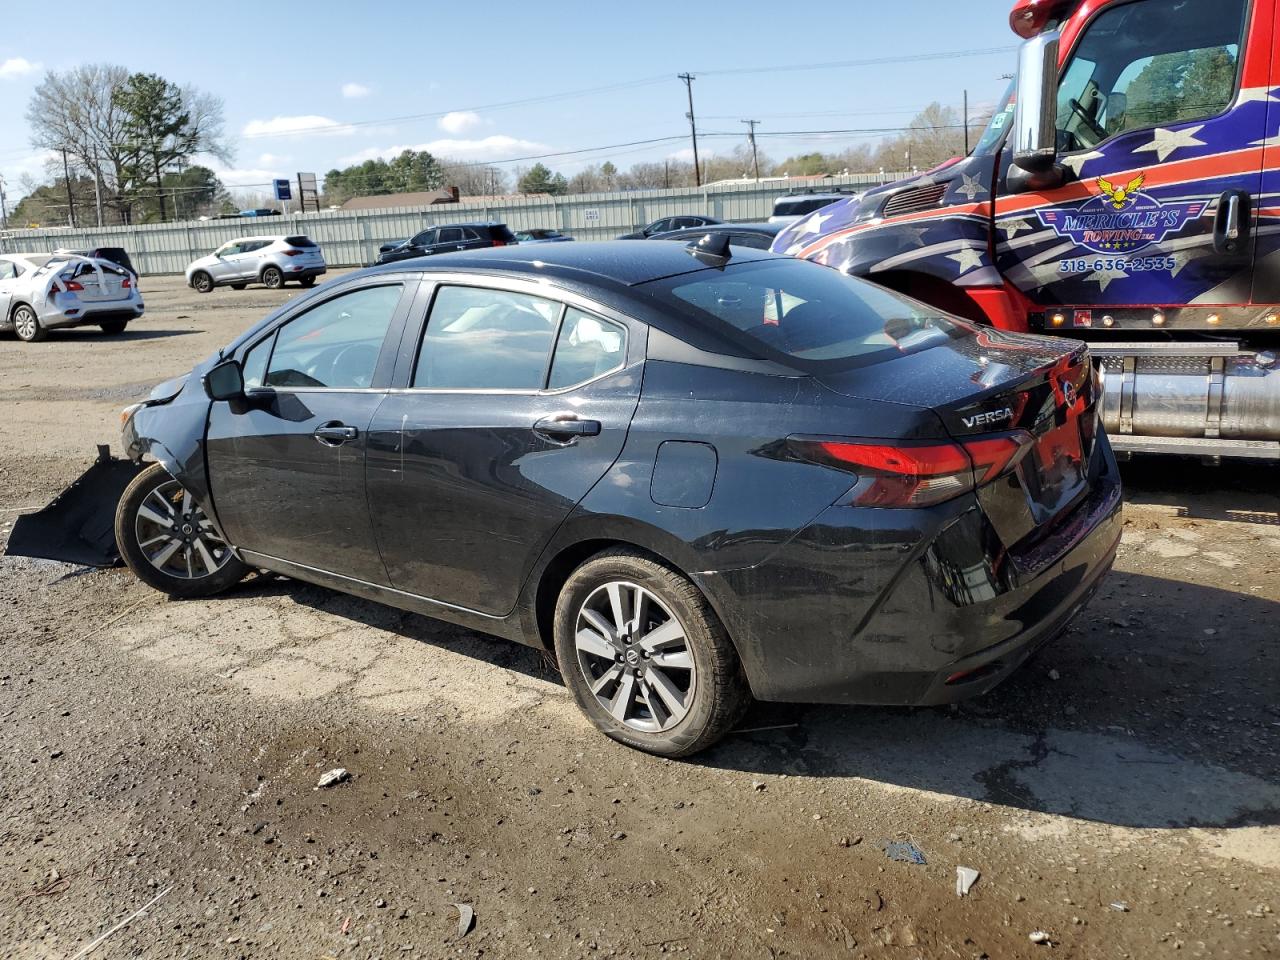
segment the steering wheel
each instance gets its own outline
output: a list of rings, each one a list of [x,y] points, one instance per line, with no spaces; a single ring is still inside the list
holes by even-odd
[[[355,344],[344,348],[335,356],[331,366],[330,376],[331,386],[364,388],[370,386],[378,355],[378,349],[370,344]]]
[[[1091,146],[1095,145],[1106,137],[1106,131],[1096,123],[1094,119],[1090,117],[1078,100],[1071,97],[1068,101],[1070,109],[1076,117],[1095,137],[1094,142],[1084,146]]]

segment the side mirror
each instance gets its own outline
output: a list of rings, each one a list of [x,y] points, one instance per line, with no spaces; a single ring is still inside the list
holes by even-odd
[[[215,365],[201,378],[207,396],[213,401],[227,401],[245,397],[243,374],[239,362],[234,359],[227,359]]]
[[[1010,147],[1013,165],[1022,171],[1042,178],[1054,169],[1057,156],[1056,107],[1059,36],[1058,31],[1049,31],[1027,40],[1020,49],[1014,118]]]

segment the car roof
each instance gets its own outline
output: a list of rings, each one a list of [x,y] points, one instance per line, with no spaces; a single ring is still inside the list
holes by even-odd
[[[569,280],[586,281],[593,278],[631,286],[670,276],[706,269],[706,265],[688,253],[684,246],[671,243],[653,244],[630,241],[600,241],[530,247],[512,246],[441,254],[427,258],[400,261],[366,269],[362,274],[402,272],[411,265],[424,271],[435,272],[457,271],[528,276],[551,276]],[[733,256],[734,262],[783,258],[767,251],[736,249]]]
[[[267,240],[272,241],[283,240],[286,235],[280,234],[278,235],[261,235],[241,236],[225,242],[228,243],[239,243],[247,241]],[[226,245],[225,243],[220,245]]]

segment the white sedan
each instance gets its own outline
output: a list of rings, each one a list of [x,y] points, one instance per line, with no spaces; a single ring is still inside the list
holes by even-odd
[[[144,315],[144,306],[136,275],[109,261],[65,253],[52,254],[0,254],[0,330],[13,330],[22,341],[31,342],[43,340],[49,329],[97,324],[106,334],[120,334],[129,322]]]

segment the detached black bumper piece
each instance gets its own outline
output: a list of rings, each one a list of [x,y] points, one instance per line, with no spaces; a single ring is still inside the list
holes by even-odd
[[[108,446],[100,444],[96,462],[47,506],[38,512],[19,516],[15,522],[5,550],[6,555],[47,559],[94,567],[113,567],[121,563],[114,535],[114,519],[117,505],[126,487],[143,468],[142,464],[112,457]]]

